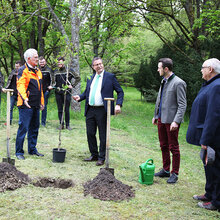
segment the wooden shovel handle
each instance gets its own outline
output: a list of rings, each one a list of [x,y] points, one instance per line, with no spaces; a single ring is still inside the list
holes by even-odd
[[[11,89],[5,89],[4,87],[4,92],[13,92],[15,90]]]
[[[109,101],[107,100],[114,101],[114,98],[104,98],[104,100]]]
[[[7,157],[10,158],[10,143],[9,145],[10,141],[9,143],[10,139],[10,98],[11,94],[9,94],[15,90],[11,89],[7,89],[5,90],[7,93],[7,120],[6,124],[7,128],[6,132],[7,138]]]
[[[110,123],[111,107],[111,101],[114,101],[114,98],[104,98],[104,100],[107,100],[107,122],[106,137],[106,168],[109,168],[109,154],[110,138]]]

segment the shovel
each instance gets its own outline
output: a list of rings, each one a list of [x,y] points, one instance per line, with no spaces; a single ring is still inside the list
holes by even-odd
[[[104,100],[107,100],[107,123],[106,138],[106,166],[107,167],[103,168],[100,169],[104,169],[110,172],[114,175],[114,170],[113,168],[109,168],[109,153],[110,137],[110,123],[111,107],[111,101],[114,101],[114,98],[104,98]]]
[[[10,154],[10,144],[9,146],[10,140],[10,93],[14,91],[13,89],[4,89],[4,92],[8,93],[7,94],[7,133],[6,131],[7,135],[7,158],[3,158],[3,162],[6,162],[10,164],[15,165],[15,159],[11,159]]]

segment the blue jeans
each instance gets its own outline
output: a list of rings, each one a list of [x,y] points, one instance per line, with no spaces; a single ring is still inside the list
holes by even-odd
[[[44,127],[46,124],[47,110],[48,99],[49,97],[50,92],[48,91],[47,90],[44,94],[44,110],[42,112],[41,119],[41,123]]]
[[[39,126],[39,109],[35,108],[19,108],[19,127],[17,132],[16,143],[16,156],[25,154],[24,153],[23,146],[26,134],[28,131],[27,139],[28,137],[28,153],[31,154],[37,153],[37,151],[36,147],[38,134]]]
[[[12,95],[10,98],[10,124],[12,124],[13,114],[13,109],[16,104],[17,100],[17,95]]]

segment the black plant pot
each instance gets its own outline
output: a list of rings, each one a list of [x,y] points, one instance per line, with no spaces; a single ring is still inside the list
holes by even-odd
[[[54,148],[53,151],[53,162],[63,163],[65,161],[66,149],[61,148],[57,149],[59,148]]]

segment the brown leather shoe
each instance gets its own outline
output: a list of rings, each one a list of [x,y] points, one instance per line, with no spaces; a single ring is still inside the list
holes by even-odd
[[[88,157],[90,158],[85,158],[84,161],[89,162],[94,161],[98,161],[98,157],[92,156]]]
[[[96,164],[96,166],[100,166],[104,165],[104,160],[98,160]]]

